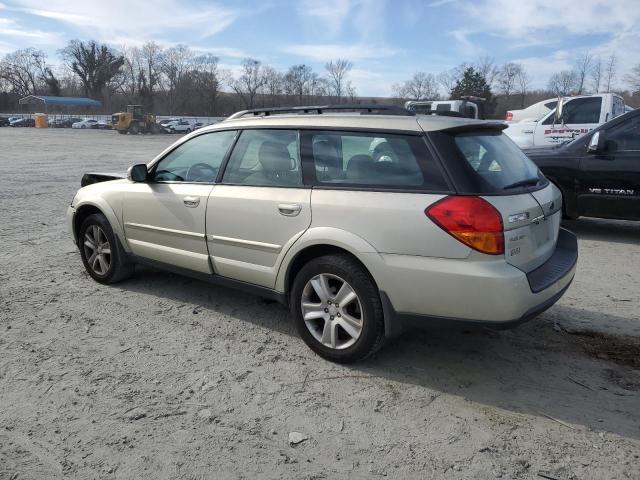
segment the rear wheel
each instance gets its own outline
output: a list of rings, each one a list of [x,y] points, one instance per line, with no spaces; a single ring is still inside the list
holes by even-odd
[[[127,130],[117,130],[119,134],[127,134]]]
[[[150,133],[155,134],[156,134],[160,133],[160,128],[158,124],[156,123],[152,123],[149,128]]]
[[[83,263],[87,271],[94,280],[104,284],[111,284],[122,280],[130,276],[134,270],[134,264],[128,259],[105,216],[97,213],[89,216],[83,221],[78,234],[78,243]]]
[[[327,255],[311,261],[300,270],[294,281],[290,299],[291,309],[299,334],[311,349],[327,360],[343,363],[355,362],[364,359],[379,349],[384,341],[384,323],[382,307],[377,287],[365,269],[356,261],[345,255]]]
[[[131,123],[128,130],[130,134],[138,134],[140,131],[140,127],[138,123]]]

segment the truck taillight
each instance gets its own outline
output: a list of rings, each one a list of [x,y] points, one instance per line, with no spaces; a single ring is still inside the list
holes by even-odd
[[[507,111],[505,115],[505,120],[507,121],[511,121],[513,118],[513,112],[509,111]]]
[[[494,255],[500,255],[504,253],[504,238],[502,216],[491,204],[482,198],[470,196],[448,196],[428,207],[425,211],[426,216],[446,232],[458,240],[472,248],[483,253]]]

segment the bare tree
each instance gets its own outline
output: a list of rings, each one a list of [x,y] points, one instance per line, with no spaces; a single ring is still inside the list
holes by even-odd
[[[505,100],[506,108],[509,108],[509,99],[516,89],[518,78],[522,69],[521,65],[511,62],[505,64],[501,67],[497,76],[497,84],[498,92],[505,96]]]
[[[206,105],[206,115],[213,116],[216,109],[218,99],[221,91],[221,87],[225,73],[219,69],[219,58],[212,54],[208,53],[197,57],[193,59],[193,70],[191,73],[193,80],[195,92],[193,96],[202,104]]]
[[[615,53],[616,52],[612,52],[607,61],[605,66],[604,75],[605,86],[606,92],[610,92],[613,87],[613,82],[616,75],[617,63],[617,59]]]
[[[298,99],[298,105],[303,105],[303,100],[305,95],[309,96],[310,88],[310,84],[313,79],[313,71],[311,67],[307,65],[301,64],[290,67],[284,77],[285,85],[285,92],[289,95],[295,95]]]
[[[548,89],[552,91],[556,95],[562,96],[569,95],[577,89],[578,85],[578,79],[575,71],[566,70],[553,74],[550,79],[548,85]]]
[[[447,92],[447,93],[451,91],[457,82],[459,78],[458,72],[454,69],[442,72],[436,76],[438,82],[441,86],[443,90]]]
[[[353,67],[353,63],[347,60],[337,59],[338,60],[328,62],[325,67],[329,81],[329,86],[332,94],[337,97],[338,103],[347,90],[347,80],[346,78],[348,73]]]
[[[44,80],[47,76],[47,70],[51,73],[46,64],[46,55],[42,51],[31,48],[26,48],[7,54],[0,63],[0,77],[18,96],[25,96],[35,94],[45,84]]]
[[[400,84],[395,84],[393,87],[394,95],[399,98],[414,100],[435,100],[439,98],[438,83],[434,75],[423,72],[416,72],[412,78]]]
[[[480,73],[484,78],[489,87],[493,88],[497,79],[498,79],[500,75],[501,69],[496,66],[495,61],[492,57],[487,56],[483,56],[476,62],[474,66],[476,71]],[[465,67],[462,71],[466,70]]]
[[[593,58],[592,54],[586,51],[577,58],[574,67],[576,79],[577,94],[581,94],[584,93],[585,86],[585,82],[588,74],[589,74],[590,68]]]
[[[181,44],[165,50],[161,58],[161,65],[160,70],[164,75],[164,79],[166,83],[166,90],[169,113],[172,114],[176,111],[176,107],[183,107],[186,100],[184,89],[182,83],[186,76],[190,75],[193,64],[193,60],[195,56],[188,46]]]
[[[61,52],[62,57],[69,67],[79,77],[85,96],[99,96],[108,83],[117,75],[124,62],[124,58],[118,54],[105,44],[100,44],[93,40],[86,42],[87,43],[77,40],[72,40]]]
[[[264,83],[260,92],[263,99],[263,105],[268,106],[274,106],[279,103],[279,98],[283,93],[284,85],[283,74],[279,72],[274,68],[266,65],[263,69],[263,73]]]
[[[251,58],[246,58],[242,64],[242,74],[236,79],[232,79],[229,86],[240,96],[246,108],[250,109],[254,108],[257,95],[260,90],[263,86],[266,80],[263,74],[262,62]]]
[[[517,90],[521,97],[521,108],[525,108],[525,99],[528,92],[529,86],[531,80],[529,75],[523,66],[520,66],[516,78],[516,86]]]
[[[630,73],[626,75],[625,79],[626,83],[628,83],[631,88],[633,94],[636,94],[640,92],[640,63],[631,69]]]
[[[601,57],[597,57],[593,62],[590,72],[594,93],[599,93],[602,80],[603,69]]]

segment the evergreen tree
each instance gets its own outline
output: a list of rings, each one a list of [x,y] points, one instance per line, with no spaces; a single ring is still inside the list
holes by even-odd
[[[464,96],[476,96],[486,99],[484,106],[485,116],[490,116],[493,112],[495,108],[495,99],[492,94],[491,89],[483,75],[472,67],[468,67],[463,73],[462,77],[455,84],[450,93],[450,99],[460,99]]]

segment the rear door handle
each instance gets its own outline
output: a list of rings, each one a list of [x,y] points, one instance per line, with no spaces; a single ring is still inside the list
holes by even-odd
[[[279,213],[285,216],[296,216],[300,213],[301,209],[302,208],[300,204],[294,203],[290,203],[292,204],[279,204],[278,207]]]
[[[198,206],[200,202],[200,198],[195,196],[186,196],[183,198],[183,202],[186,207],[194,208]]]

